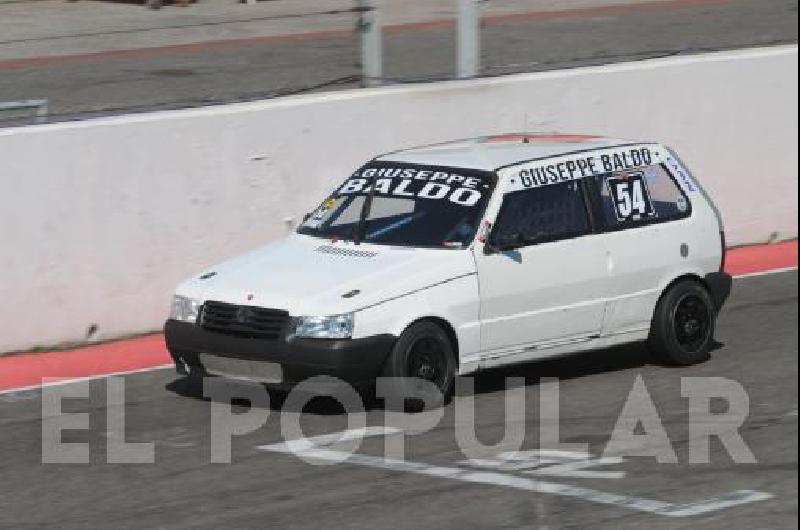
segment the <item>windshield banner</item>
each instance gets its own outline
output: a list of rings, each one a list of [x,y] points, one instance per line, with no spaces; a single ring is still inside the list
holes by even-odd
[[[379,167],[367,166],[357,171],[338,190],[338,195],[370,194],[374,182],[375,194],[402,197],[436,200],[447,200],[455,204],[468,207],[475,206],[491,188],[491,184],[487,179],[469,175],[462,171],[452,171],[441,168],[432,169],[419,167],[411,167],[387,165]]]

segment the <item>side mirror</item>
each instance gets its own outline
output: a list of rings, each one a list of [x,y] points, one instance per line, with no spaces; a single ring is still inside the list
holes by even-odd
[[[311,216],[312,215],[311,212],[310,212],[303,214],[302,222],[305,223]]]
[[[487,239],[484,249],[485,254],[490,254],[514,250],[525,245],[525,238],[519,232],[507,233],[494,238],[491,237]]]

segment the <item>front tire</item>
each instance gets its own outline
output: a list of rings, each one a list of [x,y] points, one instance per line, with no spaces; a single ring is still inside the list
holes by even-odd
[[[710,352],[714,342],[714,335],[717,313],[713,302],[706,288],[696,280],[682,280],[675,284],[664,294],[656,307],[647,344],[651,352],[662,362],[675,365],[690,365],[704,362],[710,358]]]
[[[456,370],[456,354],[454,346],[449,336],[441,326],[431,321],[423,321],[411,325],[403,332],[393,348],[386,362],[382,373],[383,377],[393,378],[392,390],[405,398],[404,409],[421,410],[425,404],[446,403],[452,393]],[[426,384],[420,385],[419,381],[433,384],[439,395],[433,397],[425,390],[431,387]]]

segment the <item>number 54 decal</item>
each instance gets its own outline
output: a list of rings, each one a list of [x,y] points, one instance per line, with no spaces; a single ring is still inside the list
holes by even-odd
[[[653,216],[655,212],[649,194],[643,172],[636,172],[617,177],[609,178],[606,182],[615,207],[615,213],[618,220],[622,222]]]

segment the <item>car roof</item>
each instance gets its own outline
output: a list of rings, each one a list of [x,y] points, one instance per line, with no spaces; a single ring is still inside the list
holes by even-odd
[[[584,134],[546,133],[509,133],[498,135],[477,137],[409,148],[380,155],[375,160],[473,169],[493,171],[503,167],[531,160],[548,158],[578,151],[588,151],[631,144],[631,141]]]

